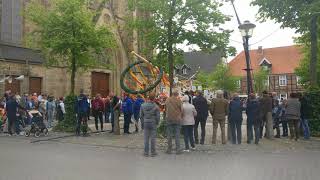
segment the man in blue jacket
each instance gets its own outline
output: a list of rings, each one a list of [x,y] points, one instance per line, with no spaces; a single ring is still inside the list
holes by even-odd
[[[246,112],[247,116],[247,143],[250,144],[253,140],[253,136],[255,144],[259,144],[260,134],[261,119],[259,115],[260,115],[260,105],[259,101],[256,97],[255,94],[251,93],[247,102]],[[254,130],[254,137],[253,134],[253,128]]]
[[[124,116],[124,133],[127,134],[132,134],[129,132],[129,128],[131,120],[131,119],[133,112],[133,102],[131,98],[130,99],[129,94],[125,93],[124,94],[124,98],[122,104],[122,109]]]
[[[144,102],[144,101],[141,96],[142,95],[138,95],[136,100],[135,101],[133,105],[133,110],[134,118],[136,122],[135,124],[136,132],[140,131],[139,130],[138,125],[140,117],[140,110],[141,106]]]
[[[231,129],[230,127],[231,132],[232,142],[234,144],[241,144],[242,136],[242,131],[241,127],[243,119],[242,114],[243,109],[243,105],[242,102],[241,102],[238,94],[234,94],[233,98],[229,105],[229,118]]]
[[[83,88],[80,92],[80,94],[77,98],[76,107],[77,116],[77,120],[76,135],[80,136],[80,132],[81,130],[83,131],[83,135],[87,135],[87,127],[88,129],[87,120],[87,113],[89,106],[89,104],[86,95],[85,96],[84,91]],[[83,122],[83,126],[81,129],[81,125]]]

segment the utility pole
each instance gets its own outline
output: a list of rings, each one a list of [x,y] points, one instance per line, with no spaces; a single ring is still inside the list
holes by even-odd
[[[249,36],[245,36],[247,37],[244,37],[245,41],[244,44],[246,60],[246,68],[245,70],[247,74],[247,92],[248,98],[249,96],[253,91],[252,79],[251,74],[250,60],[249,43]]]
[[[254,92],[253,91],[253,87],[251,71],[252,70],[250,65],[251,65],[249,46],[249,36],[246,36],[242,38],[243,42],[244,52],[245,50],[246,64],[246,69],[242,69],[246,71],[247,77],[247,94],[249,98],[250,93]],[[236,16],[239,27],[240,25],[241,27],[242,23],[237,12],[236,8],[234,4],[234,0],[227,0],[225,1],[230,1],[231,3]]]

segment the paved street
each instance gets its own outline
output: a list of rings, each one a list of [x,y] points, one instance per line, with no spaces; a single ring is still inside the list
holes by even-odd
[[[135,134],[128,136],[114,136],[107,133],[101,133],[99,134],[93,134],[89,137],[67,137],[59,139],[51,139],[62,135],[60,134],[52,134],[48,137],[43,137],[37,140],[44,140],[39,142],[34,141],[36,138],[14,137],[0,137],[0,180],[10,180],[14,179],[29,180],[73,180],[104,179],[121,180],[125,179],[138,180],[164,180],[180,180],[209,179],[230,180],[235,179],[242,180],[268,180],[272,179],[279,180],[318,180],[320,175],[320,142],[317,138],[310,141],[302,141],[296,142],[285,139],[269,141],[263,139],[261,144],[257,146],[244,144],[240,145],[219,145],[213,146],[208,144],[203,146],[198,146],[197,151],[177,156],[164,154],[162,146],[160,145],[159,156],[154,158],[146,158],[142,156],[142,134]]]

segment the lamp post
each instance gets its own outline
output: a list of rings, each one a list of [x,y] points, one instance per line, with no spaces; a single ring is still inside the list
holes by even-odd
[[[247,21],[246,21],[243,23],[241,23],[240,19],[235,6],[234,3],[235,0],[224,0],[227,2],[231,2],[231,4],[235,13],[239,26],[240,27],[238,27],[241,32],[242,37],[243,41],[243,46],[245,51],[246,59],[246,66],[247,66],[245,70],[247,71],[247,92],[249,98],[250,93],[253,92],[252,81],[250,64],[249,45],[248,40],[249,42],[249,38],[252,36],[253,32],[253,29],[257,26]]]
[[[246,62],[246,69],[244,69],[247,73],[247,94],[249,98],[250,93],[254,92],[253,91],[252,81],[251,72],[250,62],[249,45],[249,38],[252,37],[253,31],[253,30],[256,26],[255,24],[251,23],[248,21],[244,21],[244,23],[243,23],[238,27],[244,40],[243,44],[245,52]]]

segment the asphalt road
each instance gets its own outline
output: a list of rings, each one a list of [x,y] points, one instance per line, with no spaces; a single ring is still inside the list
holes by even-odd
[[[0,137],[0,180],[90,180],[101,179],[114,180],[201,180],[207,179],[234,180],[319,180],[320,174],[320,151],[316,150],[310,151],[283,151],[275,152],[255,151],[251,150],[245,151],[214,151],[210,153],[200,152],[193,152],[188,154],[178,155],[167,155],[161,152],[158,157],[152,158],[146,158],[142,156],[142,149],[111,148],[103,146],[83,145],[53,141],[37,143],[32,143],[27,139],[21,139],[13,137]]]

